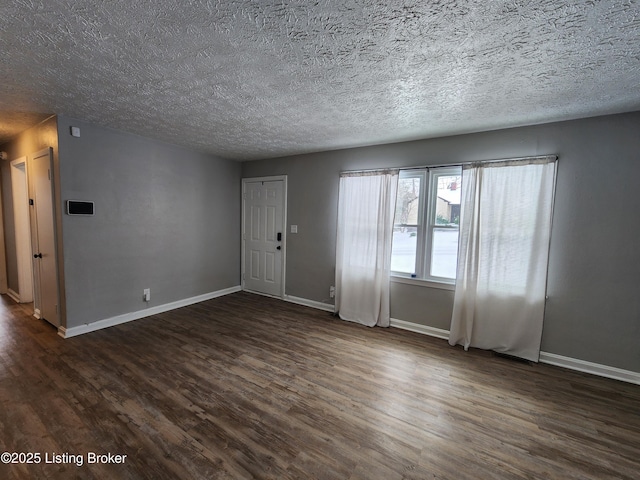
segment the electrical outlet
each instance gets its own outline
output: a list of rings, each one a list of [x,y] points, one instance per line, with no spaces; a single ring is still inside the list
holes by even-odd
[[[334,298],[335,296],[335,286],[331,286],[330,288],[329,295],[330,293],[330,298]]]
[[[145,302],[149,302],[150,300],[150,288],[146,288],[148,289],[144,289],[143,294],[143,299]]]

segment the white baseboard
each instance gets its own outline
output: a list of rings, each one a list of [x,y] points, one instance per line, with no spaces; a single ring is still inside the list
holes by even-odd
[[[397,319],[391,318],[389,326],[406,330],[431,336],[438,338],[447,340],[449,337],[449,331],[432,327],[405,321]]]
[[[229,294],[241,291],[241,286],[232,287],[185,299],[153,307],[143,310],[128,313],[90,323],[69,328],[61,327],[58,328],[58,334],[64,338],[68,338],[83,334],[88,333],[153,315],[165,312],[215,298]]]
[[[33,315],[36,319],[40,319],[41,317],[41,313],[39,309],[35,308],[34,307],[34,311]]]
[[[540,363],[544,363],[569,369],[622,381],[635,384],[640,385],[640,373],[609,366],[563,356],[545,352],[540,352]]]
[[[310,307],[330,312],[335,312],[335,306],[333,305],[321,302],[310,300],[303,298],[289,295],[285,295],[283,299],[288,302]]]
[[[242,290],[250,293],[286,301],[292,303],[318,309],[330,312],[334,313],[335,309],[334,305],[289,295],[285,294],[282,297],[261,292],[255,291],[248,289],[244,288]]]
[[[58,327],[58,334],[64,338],[68,338],[106,328],[172,310],[236,292],[243,290],[240,285],[229,288],[153,307],[143,310],[129,313],[70,328]],[[595,375],[640,385],[640,373],[545,352],[540,352],[539,362]],[[392,318],[389,326],[447,340],[449,336],[449,331],[402,320]],[[285,295],[283,300],[293,303],[331,312],[335,310],[334,305],[324,303],[293,296]],[[9,289],[7,294],[18,303],[19,301],[16,293]]]
[[[16,292],[9,288],[7,291],[7,295],[13,300],[17,303],[20,303],[20,296]]]
[[[640,373],[609,366],[563,356],[546,352],[540,352],[539,362],[565,368],[572,370],[640,385]],[[435,328],[392,318],[390,326],[432,336],[443,339],[448,340],[449,336],[449,331]]]

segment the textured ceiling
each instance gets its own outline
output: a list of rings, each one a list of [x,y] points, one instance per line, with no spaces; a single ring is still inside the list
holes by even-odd
[[[640,3],[635,0],[456,0],[406,1],[342,0],[292,1],[206,0],[183,2],[172,0],[2,0],[0,7],[0,135],[5,139],[23,128],[28,120],[45,118],[47,113],[56,113],[236,159],[252,159],[353,146],[368,145],[635,110],[640,110]]]

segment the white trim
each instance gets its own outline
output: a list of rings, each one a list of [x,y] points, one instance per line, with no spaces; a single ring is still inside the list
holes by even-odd
[[[333,313],[335,312],[335,307],[334,305],[298,297],[285,294],[282,298],[278,296],[243,288],[243,291],[254,294],[262,296],[286,301],[287,302],[309,307]]]
[[[331,304],[310,300],[303,298],[289,295],[285,294],[283,300],[292,303],[330,312],[335,312],[335,306]]]
[[[390,277],[390,281],[393,283],[407,284],[412,285],[424,287],[441,289],[445,290],[454,291],[455,289],[455,283],[442,282],[438,282],[433,280],[429,280],[407,277],[392,274]]]
[[[434,232],[438,225],[436,224],[438,191],[438,181],[441,176],[458,176],[462,179],[462,167],[454,166],[447,167],[431,168],[427,169],[428,175],[428,185],[426,201],[426,210],[423,214],[422,224],[423,232],[423,251],[421,270],[423,273],[422,278],[434,282],[438,282],[441,277],[434,276],[431,272],[431,261],[433,252]],[[459,231],[459,225],[457,229],[451,228]]]
[[[41,317],[41,313],[39,309],[38,308],[34,308],[34,312],[33,315],[36,319],[40,319]]]
[[[208,300],[229,294],[241,291],[240,285],[224,289],[157,306],[143,310],[124,314],[90,323],[69,328],[62,327],[58,327],[58,334],[64,338],[68,338],[114,326],[172,310]]]
[[[288,175],[273,175],[273,176],[251,177],[244,177],[242,178],[243,182],[265,182],[282,180],[286,182],[287,176]]]
[[[256,291],[242,287],[242,291],[262,296],[276,299],[280,300],[282,299],[281,297],[277,295],[273,295],[268,293]]]
[[[640,372],[626,370],[573,358],[545,352],[540,352],[539,362],[581,372],[603,377],[640,385]],[[449,331],[392,318],[390,326],[447,340],[449,336]]]
[[[423,334],[442,339],[448,340],[449,335],[449,331],[411,322],[401,320],[392,318],[390,320],[390,326],[393,327],[418,333]]]
[[[20,303],[20,298],[18,294],[13,290],[10,288],[8,288],[7,293],[8,296],[17,303]]]
[[[242,290],[241,286],[235,286],[229,288],[154,307],[144,310],[121,315],[68,329],[62,327],[58,327],[58,334],[64,338],[68,338],[106,328],[186,306],[240,291]],[[545,352],[540,352],[539,362],[603,377],[640,385],[640,373],[554,354]],[[437,338],[447,340],[450,331],[393,318],[389,321],[391,327],[397,328],[431,336]],[[333,305],[284,294],[283,300],[289,302],[325,311],[334,312]],[[8,295],[14,300],[15,291],[9,290]],[[268,295],[264,295],[274,298],[279,298]]]
[[[545,352],[540,352],[539,362],[543,363],[604,377],[640,385],[640,372],[635,372],[605,365],[590,362]]]
[[[446,176],[452,176],[461,177],[463,168],[459,165],[451,165],[447,166],[400,169],[400,180],[410,178],[420,178],[418,212],[415,226],[417,230],[416,248],[415,277],[392,271],[390,275],[405,279],[396,282],[451,290],[455,290],[455,279],[436,276],[431,273],[431,261],[433,245],[434,232],[436,228],[448,228],[452,230],[459,230],[459,228],[440,225],[436,225],[436,216],[438,196],[438,178]],[[438,285],[444,282],[444,286]]]

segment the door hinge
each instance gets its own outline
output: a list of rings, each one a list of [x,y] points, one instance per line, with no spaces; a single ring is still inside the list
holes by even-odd
[[[48,180],[51,180],[51,172],[49,168],[48,171]]]
[[[30,206],[34,206],[34,200],[30,198],[29,200],[29,204]]]

